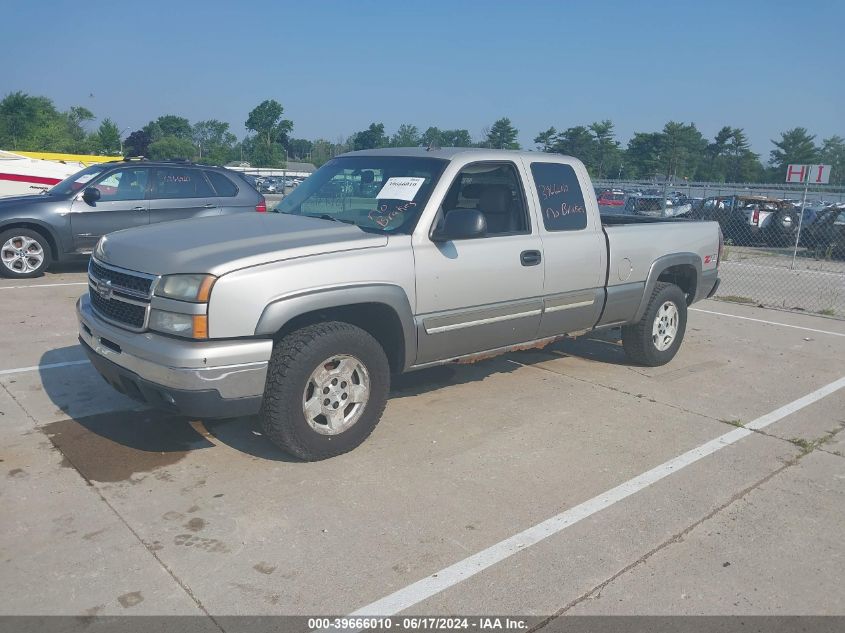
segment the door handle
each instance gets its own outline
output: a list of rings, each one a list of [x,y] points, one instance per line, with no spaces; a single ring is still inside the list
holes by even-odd
[[[212,203],[207,203],[203,205],[203,208],[213,208],[218,206]]]
[[[541,260],[541,252],[538,250],[525,250],[520,255],[520,261],[523,266],[534,266],[540,264]]]
[[[141,206],[140,206],[133,207],[132,211],[146,211],[146,207]]]

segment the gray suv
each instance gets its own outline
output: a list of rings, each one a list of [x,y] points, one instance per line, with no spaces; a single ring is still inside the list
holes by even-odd
[[[126,160],[93,165],[67,178],[43,194],[0,198],[0,275],[12,278],[28,278],[40,276],[52,262],[62,262],[89,255],[101,236],[118,230],[171,220],[246,212],[263,212],[267,210],[264,197],[239,173],[222,168],[179,161]]]

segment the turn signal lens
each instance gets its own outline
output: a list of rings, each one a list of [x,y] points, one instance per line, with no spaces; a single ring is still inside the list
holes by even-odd
[[[156,309],[152,309],[150,313],[149,326],[151,330],[188,338],[201,339],[208,339],[208,319],[207,315],[194,315],[165,311]]]
[[[212,276],[206,276],[200,285],[197,293],[196,300],[200,302],[208,302],[210,295],[211,290],[216,280],[216,278]]]
[[[193,338],[198,339],[208,339],[208,319],[207,315],[193,315]]]

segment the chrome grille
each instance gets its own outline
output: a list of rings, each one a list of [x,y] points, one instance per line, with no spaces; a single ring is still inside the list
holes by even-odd
[[[143,329],[146,317],[146,307],[132,304],[116,299],[105,299],[92,289],[90,295],[91,305],[96,312],[110,321],[122,325],[127,325],[134,329]]]
[[[89,291],[92,309],[106,321],[125,328],[140,331],[146,327],[155,276],[119,269],[96,261],[92,258],[89,264]]]
[[[121,272],[104,266],[92,259],[89,264],[89,274],[99,280],[106,281],[111,281],[114,286],[118,286],[122,288],[140,293],[144,296],[149,296],[152,283],[154,277],[139,276],[128,273]]]

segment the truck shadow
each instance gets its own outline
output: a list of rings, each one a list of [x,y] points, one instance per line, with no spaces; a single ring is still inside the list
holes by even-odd
[[[83,476],[94,481],[118,481],[132,478],[135,473],[147,472],[170,465],[182,459],[189,453],[214,447],[218,442],[249,456],[267,461],[294,462],[300,461],[282,451],[265,439],[259,427],[257,416],[196,421],[176,414],[150,409],[127,398],[119,397],[107,383],[101,379],[89,364],[70,367],[39,369],[40,381],[44,392],[55,406],[68,414],[66,418],[40,427],[51,441]],[[481,381],[492,375],[512,372],[522,367],[571,356],[590,361],[611,364],[627,364],[617,333],[609,331],[577,339],[562,340],[542,349],[521,351],[469,364],[453,364],[438,366],[394,377],[390,395],[392,399],[407,398],[456,385]],[[49,351],[42,355],[39,365],[43,367],[83,357],[77,345]]]
[[[493,374],[511,372],[522,366],[529,366],[567,357],[574,357],[589,361],[613,365],[626,365],[630,364],[623,350],[618,329],[609,329],[582,337],[557,341],[545,347],[512,352],[504,355],[469,363],[451,363],[432,367],[393,377],[391,398],[411,397],[445,387],[455,385],[479,381]]]
[[[82,272],[86,272],[88,268],[88,258],[73,261],[57,263],[55,263],[50,266],[49,273],[59,274],[63,273]]]

